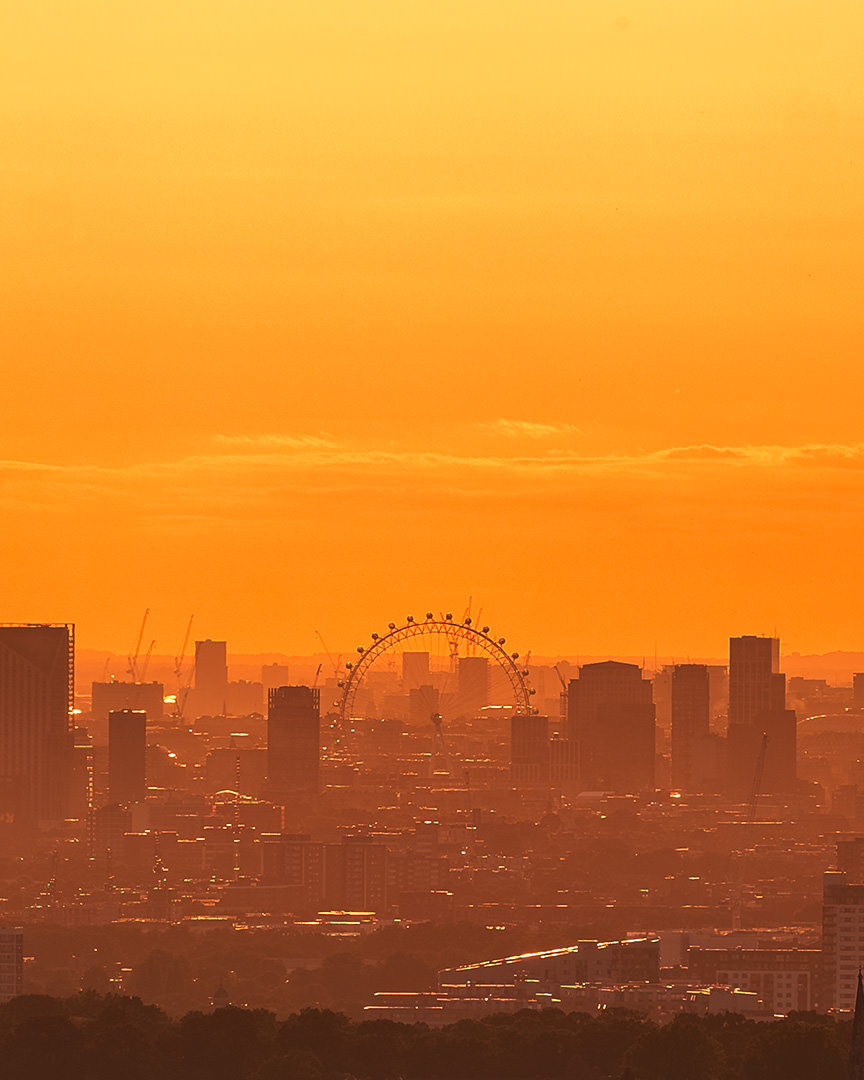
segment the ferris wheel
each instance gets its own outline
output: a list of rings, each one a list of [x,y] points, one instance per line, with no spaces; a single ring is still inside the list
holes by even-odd
[[[452,613],[443,614],[437,619],[432,612],[425,612],[425,619],[419,620],[409,615],[402,625],[390,621],[385,634],[372,633],[370,646],[357,646],[358,661],[346,663],[344,676],[337,681],[342,694],[333,706],[338,715],[339,726],[344,732],[354,715],[355,698],[365,675],[376,661],[399,646],[414,639],[436,635],[445,639],[451,661],[458,659],[461,646],[474,655],[482,654],[497,664],[505,674],[512,692],[514,712],[521,714],[533,713],[531,698],[535,692],[528,684],[529,669],[519,664],[520,653],[507,653],[506,638],[493,638],[489,626],[475,627],[470,616],[460,622],[454,621]]]

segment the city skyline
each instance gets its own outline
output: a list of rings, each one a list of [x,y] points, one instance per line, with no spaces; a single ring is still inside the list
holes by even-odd
[[[602,0],[147,1],[6,0],[0,54],[5,83],[0,227],[4,411],[0,445],[0,1052],[11,1077],[364,1080],[864,1079],[864,482],[862,8],[842,1],[611,5]]]
[[[737,622],[706,639],[706,648],[699,649],[683,635],[678,649],[658,641],[645,642],[646,648],[627,649],[624,640],[584,634],[578,646],[566,632],[560,638],[545,636],[548,648],[536,647],[535,642],[509,619],[495,621],[494,631],[505,631],[512,644],[546,664],[562,659],[577,663],[613,659],[647,665],[681,663],[719,663],[728,657],[728,642]],[[334,655],[348,658],[358,644],[369,644],[371,633],[385,628],[393,610],[373,612],[358,620],[356,632],[337,626],[328,630],[324,643],[317,629],[299,628],[289,633],[276,631],[273,638],[264,635],[250,647],[236,628],[221,621],[204,628],[196,615],[192,618],[197,629],[227,638],[229,661],[245,666],[293,659],[308,662],[324,660],[331,664]],[[75,650],[88,669],[107,664],[112,678],[126,678],[133,673],[127,669],[140,625],[140,612],[134,612],[121,627],[119,619],[111,620],[117,636],[112,643],[86,636],[74,619],[79,644]],[[782,637],[781,662],[791,664],[799,675],[827,671],[835,678],[848,668],[850,674],[864,665],[864,642],[840,641],[835,649],[802,649]],[[147,633],[140,643],[139,664],[148,645],[152,645],[147,665],[153,670],[175,666],[182,646],[185,626],[190,622],[188,615],[175,622],[169,612],[147,612]],[[780,635],[777,627],[766,628],[749,625],[747,631],[765,639]],[[49,625],[54,619],[8,619],[10,625]],[[183,660],[194,669],[194,656],[190,645]],[[453,618],[459,623],[467,608]],[[298,648],[290,648],[288,641],[297,641]],[[399,625],[407,618],[396,613]],[[487,609],[479,607],[485,622]],[[422,604],[414,609],[422,614]]]

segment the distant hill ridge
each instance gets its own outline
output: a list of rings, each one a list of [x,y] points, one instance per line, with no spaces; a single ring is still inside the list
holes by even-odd
[[[320,663],[321,667],[320,681],[333,676],[333,664],[325,653],[315,653],[303,656],[274,652],[257,653],[228,653],[229,675],[234,680],[259,680],[262,665],[276,663],[287,665],[293,679],[300,683],[313,679]],[[822,654],[787,653],[782,655],[781,668],[787,675],[823,679],[836,686],[851,686],[853,672],[864,671],[864,651],[834,651]],[[613,659],[642,666],[649,670],[677,663],[705,663],[711,665],[726,665],[726,657],[651,656],[591,655],[571,655],[553,656],[531,655],[530,664],[539,666],[566,665],[573,670],[579,665]],[[108,650],[84,648],[77,650],[76,669],[79,691],[89,691],[89,683],[107,678],[127,679],[127,657]],[[166,688],[175,685],[175,659],[173,655],[153,654],[150,659],[146,679],[165,682]],[[184,662],[184,668],[188,672],[194,657],[194,644]],[[341,654],[343,661],[351,652]],[[334,660],[341,655],[334,652]]]

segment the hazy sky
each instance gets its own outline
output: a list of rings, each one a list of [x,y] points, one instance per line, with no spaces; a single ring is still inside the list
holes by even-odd
[[[856,2],[688,0],[616,5],[596,0],[317,0],[6,1],[0,14],[3,168],[0,172],[0,329],[3,345],[2,620],[75,620],[82,645],[127,649],[148,606],[160,649],[179,648],[190,611],[199,636],[227,637],[235,650],[315,651],[317,627],[340,649],[407,612],[463,608],[469,595],[523,648],[541,652],[722,654],[729,633],[778,632],[788,649],[862,648],[864,483],[862,245],[864,138],[864,9]]]

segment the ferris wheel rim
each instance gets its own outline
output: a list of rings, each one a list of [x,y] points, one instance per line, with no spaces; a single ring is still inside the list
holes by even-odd
[[[478,646],[488,657],[496,661],[508,677],[514,696],[516,714],[529,714],[535,711],[530,703],[534,691],[528,684],[528,672],[517,664],[519,652],[508,653],[504,647],[506,638],[493,638],[489,627],[476,628],[469,617],[459,622],[448,616],[437,618],[430,612],[424,619],[418,620],[409,615],[401,625],[391,621],[385,634],[372,633],[372,646],[357,646],[359,661],[345,663],[346,678],[338,683],[342,693],[338,702],[334,702],[337,711],[339,726],[344,730],[351,717],[354,699],[366,673],[376,660],[401,642],[426,635],[442,634],[452,642],[465,641]]]

